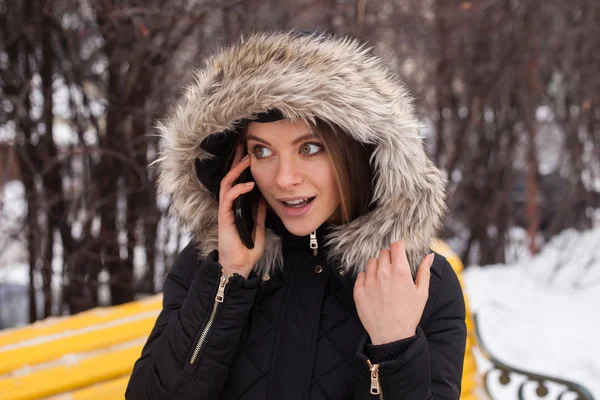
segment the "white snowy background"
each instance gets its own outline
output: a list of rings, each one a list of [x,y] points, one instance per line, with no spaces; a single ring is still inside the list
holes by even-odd
[[[467,295],[472,309],[478,316],[481,336],[491,353],[501,361],[515,367],[537,373],[562,378],[581,384],[591,391],[595,398],[600,398],[600,311],[600,227],[586,232],[566,231],[552,239],[536,257],[524,257],[513,265],[470,266],[464,273]],[[505,398],[516,398],[514,391]],[[479,359],[482,369],[488,365]]]

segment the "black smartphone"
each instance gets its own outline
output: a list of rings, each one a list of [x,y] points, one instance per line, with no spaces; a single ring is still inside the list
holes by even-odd
[[[241,240],[247,248],[252,249],[254,245],[252,234],[254,227],[253,209],[257,205],[259,196],[259,191],[255,184],[255,186],[250,192],[242,194],[235,200],[233,209],[236,226]],[[245,183],[254,181],[249,167],[242,172],[236,183]]]

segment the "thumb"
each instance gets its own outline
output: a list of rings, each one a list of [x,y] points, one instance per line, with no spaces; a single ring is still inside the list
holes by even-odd
[[[433,252],[423,259],[417,271],[415,284],[418,290],[428,294],[429,287],[430,277],[430,270],[435,256]]]

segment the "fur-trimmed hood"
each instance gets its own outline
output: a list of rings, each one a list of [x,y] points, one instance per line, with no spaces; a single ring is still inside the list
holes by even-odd
[[[159,192],[170,197],[171,203],[170,211],[185,228],[192,232],[202,254],[217,248],[217,218],[218,202],[209,191],[198,182],[194,165],[196,159],[209,156],[199,146],[207,136],[233,128],[235,123],[271,109],[279,109],[288,120],[303,119],[310,122],[320,119],[334,124],[358,141],[370,144],[374,147],[371,164],[375,179],[373,187],[374,209],[349,223],[335,227],[324,239],[328,248],[328,258],[339,263],[339,267],[354,275],[363,270],[368,260],[396,240],[404,239],[413,273],[427,253],[445,212],[444,183],[438,170],[427,157],[409,92],[368,48],[352,39],[290,33],[272,33],[255,35],[223,49],[208,59],[204,67],[196,72],[195,82],[188,87],[184,97],[172,116],[158,125],[162,135],[161,152],[158,162],[160,173],[158,182]],[[265,254],[255,269],[260,274],[268,273],[279,264],[281,257],[281,240],[274,232],[267,230]]]

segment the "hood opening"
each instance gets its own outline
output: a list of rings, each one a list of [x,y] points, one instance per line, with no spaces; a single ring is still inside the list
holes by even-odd
[[[325,121],[317,119],[313,127],[323,141],[334,168],[339,191],[344,200],[340,205],[342,220],[323,224],[337,226],[345,224],[373,210],[376,206],[373,200],[373,180],[374,172],[370,164],[370,160],[375,148],[373,144],[359,142],[352,138],[338,127],[333,127]],[[201,149],[207,153],[207,157],[195,159],[195,169],[198,180],[218,201],[221,181],[231,168],[236,147],[240,143],[244,143],[244,133],[249,122],[269,123],[284,119],[282,113],[277,109],[271,109],[251,118],[244,119],[242,123],[237,124],[236,129],[212,134],[206,137],[200,144]],[[290,235],[275,212],[269,207],[266,228],[271,230],[280,236],[285,232]]]

